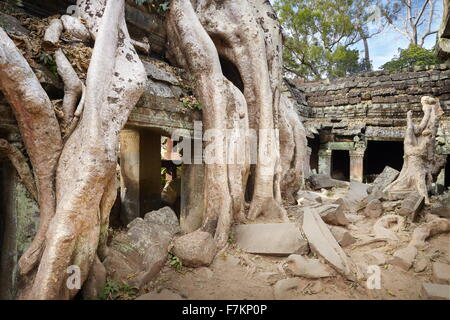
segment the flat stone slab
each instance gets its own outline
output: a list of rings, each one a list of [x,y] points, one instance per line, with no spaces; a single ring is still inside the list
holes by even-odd
[[[386,166],[382,172],[377,177],[374,181],[373,184],[372,188],[370,190],[371,193],[375,191],[382,191],[390,184],[396,179],[400,172],[397,170],[388,166]]]
[[[309,243],[311,250],[319,255],[332,265],[334,269],[350,280],[355,280],[355,274],[353,270],[355,269],[350,260],[340,246],[327,226],[316,212],[306,209],[305,208],[304,212],[302,229]]]
[[[404,216],[413,215],[413,221],[416,218],[424,204],[424,197],[418,193],[416,192],[411,192],[404,200],[399,211],[399,214]]]
[[[433,281],[439,284],[450,284],[450,265],[445,263],[438,262],[434,262],[432,265],[433,277]]]
[[[303,237],[297,224],[295,223],[269,223],[265,224],[251,224],[237,225],[234,230],[235,230],[236,241],[237,245],[245,251],[249,253],[273,255],[289,255],[295,253],[305,253],[308,249],[308,243]]]
[[[316,189],[314,190],[319,190],[323,188],[330,188],[340,186],[347,186],[349,182],[334,179],[329,176],[330,175],[324,174],[313,174],[307,178],[310,183],[312,188]]]
[[[427,283],[423,283],[422,286],[421,291],[422,295],[425,299],[434,300],[450,300],[450,286],[448,285],[441,284]]]

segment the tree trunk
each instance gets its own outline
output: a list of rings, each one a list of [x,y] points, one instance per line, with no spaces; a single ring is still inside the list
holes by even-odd
[[[408,110],[407,117],[407,126],[404,141],[404,161],[402,169],[397,179],[384,189],[385,192],[392,193],[407,193],[412,191],[416,191],[425,198],[425,203],[429,205],[428,189],[431,185],[432,181],[433,170],[435,165],[435,140],[440,118],[443,113],[438,99],[432,97],[424,96],[421,101],[423,106],[424,116],[419,125],[414,125],[412,118],[412,112]]]
[[[261,0],[250,0],[237,3],[231,0],[219,1],[200,0],[195,2],[194,8],[189,0],[173,0],[167,19],[167,27],[169,38],[170,57],[173,62],[189,70],[196,77],[196,93],[203,106],[203,120],[206,137],[213,132],[217,141],[226,141],[224,129],[228,128],[239,129],[243,132],[248,128],[255,130],[257,147],[256,164],[252,173],[254,180],[253,196],[247,218],[254,220],[261,214],[271,215],[282,220],[287,220],[287,215],[281,204],[281,191],[280,187],[283,171],[280,156],[280,134],[278,130],[282,125],[289,156],[285,168],[300,167],[292,164],[294,154],[298,155],[306,145],[299,137],[301,133],[292,127],[295,121],[300,122],[297,115],[287,118],[284,112],[281,120],[280,102],[282,83],[282,51],[281,30],[273,9],[268,2]],[[203,230],[214,233],[220,249],[226,244],[233,216],[242,218],[244,198],[250,165],[251,154],[242,166],[224,163],[218,164],[209,164],[206,157],[205,198]],[[238,69],[243,85],[243,95],[233,82],[226,80],[220,63],[222,58],[230,62]],[[250,134],[242,134],[239,140],[247,155],[252,148]],[[226,143],[219,143],[220,147],[214,148],[225,159],[230,156],[230,145]],[[210,149],[208,143],[205,150]]]
[[[10,39],[0,29],[0,78],[1,88],[13,107],[36,176],[41,214],[40,228],[31,246],[21,259],[19,265],[21,274],[26,277],[20,298],[45,299],[72,298],[80,288],[69,288],[65,282],[68,267],[74,265],[80,268],[80,283],[85,281],[96,254],[104,255],[106,233],[109,214],[116,195],[115,169],[117,161],[118,135],[143,91],[146,78],[145,70],[131,42],[125,22],[123,0],[100,1],[79,0],[77,4],[81,16],[85,21],[92,36],[96,39],[87,76],[85,94],[75,112],[75,106],[83,87],[61,50],[56,53],[56,60],[66,88],[64,100],[65,122],[80,116],[80,120],[62,147],[61,133],[50,101],[26,62]]]

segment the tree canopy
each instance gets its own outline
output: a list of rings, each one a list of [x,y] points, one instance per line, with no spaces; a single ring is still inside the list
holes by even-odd
[[[412,44],[408,48],[404,49],[399,49],[399,54],[390,61],[381,66],[382,69],[390,71],[394,71],[409,67],[416,66],[430,65],[437,64],[440,62],[436,55],[435,49],[428,49]]]
[[[360,62],[359,51],[350,47],[362,40],[365,41],[380,30],[370,31],[368,26],[372,12],[370,7],[376,2],[372,0],[366,0],[362,1],[350,0],[276,0],[275,6],[285,33],[284,64],[287,72],[306,78],[336,77],[348,75],[357,72],[371,69],[367,42],[365,42],[365,60]]]

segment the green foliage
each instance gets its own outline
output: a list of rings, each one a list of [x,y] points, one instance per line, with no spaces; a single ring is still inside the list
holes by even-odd
[[[58,77],[60,75],[58,75],[56,62],[51,55],[44,53],[43,53],[39,56],[39,60],[46,65],[53,74]]]
[[[231,231],[230,231],[228,235],[228,241],[227,239],[228,244],[232,245],[233,244],[234,244],[236,240],[236,236],[235,232]]]
[[[180,100],[185,107],[190,109],[197,110],[201,110],[201,105],[199,101],[193,96],[187,96],[180,98]]]
[[[170,0],[135,0],[135,2],[137,5],[141,5],[148,4],[151,9],[155,9],[159,12],[163,12],[163,13],[169,10],[170,2]]]
[[[423,48],[416,45],[411,44],[408,48],[404,49],[399,49],[399,55],[395,57],[390,61],[380,67],[384,70],[391,71],[395,71],[410,67],[417,66],[432,65],[440,63],[439,59],[437,57],[435,50]]]
[[[130,300],[135,299],[137,295],[139,290],[138,288],[129,286],[128,284],[108,279],[105,284],[105,285],[99,295],[99,299],[104,300],[116,300],[120,299],[125,300]]]
[[[181,271],[183,267],[181,259],[179,258],[171,252],[170,251],[168,256],[169,260],[169,265],[178,271]]]
[[[326,77],[344,76],[369,69],[371,62],[363,64],[359,60],[359,52],[349,48],[363,38],[367,39],[371,36],[368,32],[367,26],[369,22],[370,15],[369,6],[377,0],[277,0],[274,5],[285,33],[285,43],[283,55],[285,69],[289,72],[308,79],[318,79]]]

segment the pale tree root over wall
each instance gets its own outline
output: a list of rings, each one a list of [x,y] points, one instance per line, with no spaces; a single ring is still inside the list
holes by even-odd
[[[123,0],[108,1],[102,0],[97,1],[79,0],[77,4],[79,12],[95,42],[87,77],[85,89],[61,51],[57,51],[56,62],[66,87],[64,101],[64,124],[70,126],[64,141],[50,100],[26,61],[4,31],[0,29],[0,86],[14,111],[36,178],[41,218],[39,230],[30,247],[20,259],[19,267],[22,278],[21,298],[46,299],[72,298],[79,290],[66,287],[67,268],[72,265],[79,266],[81,273],[81,284],[86,280],[92,263],[97,254],[103,257],[109,214],[116,195],[115,176],[119,132],[124,125],[133,107],[143,92],[146,78],[144,67],[131,43],[125,22]],[[59,30],[60,23],[54,22],[52,28]],[[52,43],[57,41],[52,37]]]
[[[214,234],[219,250],[226,244],[230,227],[234,219],[239,221],[244,219],[245,195],[251,171],[252,179],[252,198],[247,218],[253,220],[263,214],[287,221],[287,214],[281,203],[281,181],[285,175],[293,175],[300,180],[305,164],[296,162],[305,160],[306,140],[300,120],[287,103],[280,103],[282,86],[281,30],[273,9],[267,1],[259,0],[238,1],[196,1],[194,6],[187,0],[173,0],[167,19],[170,58],[174,63],[187,69],[196,79],[195,91],[203,107],[203,122],[207,143],[205,147],[206,161],[203,230]],[[226,78],[221,67],[221,58],[231,62],[239,71],[243,85],[243,92],[233,83]],[[228,164],[224,161],[208,164],[209,150],[213,150],[214,159],[231,159],[239,153],[246,154],[244,163]],[[252,171],[250,165],[252,156],[251,151],[257,143],[256,164]],[[225,137],[225,128],[242,134],[229,138]],[[248,128],[256,130],[256,137],[244,134]],[[208,133],[213,133],[215,139],[208,140]],[[286,158],[283,164],[280,157],[281,151]],[[281,140],[279,131],[284,132]]]

